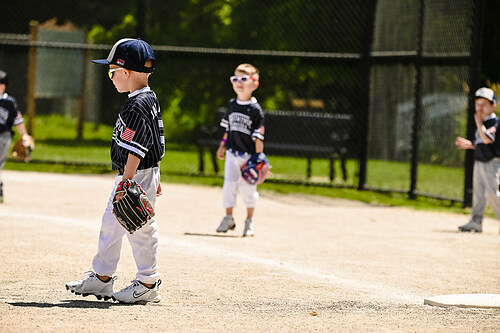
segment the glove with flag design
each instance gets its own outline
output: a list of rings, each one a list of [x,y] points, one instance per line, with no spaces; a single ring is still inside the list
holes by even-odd
[[[113,206],[113,212],[120,224],[131,234],[139,229],[147,223],[155,214],[153,207],[145,192],[139,184],[133,180],[124,180],[119,183],[114,195]],[[124,193],[121,198],[116,196],[120,193]]]
[[[253,185],[257,185],[262,183],[266,178],[269,172],[270,166],[267,156],[263,153],[257,153],[252,155],[248,161],[241,167],[241,173],[244,180]]]

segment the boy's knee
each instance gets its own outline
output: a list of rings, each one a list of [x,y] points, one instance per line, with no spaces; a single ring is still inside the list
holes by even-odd
[[[489,203],[496,203],[500,205],[500,192],[496,191],[488,191],[486,194],[486,198]]]
[[[246,196],[243,197],[243,198],[245,205],[248,208],[253,208],[256,206],[259,199],[259,193],[257,192],[255,192],[250,195]]]

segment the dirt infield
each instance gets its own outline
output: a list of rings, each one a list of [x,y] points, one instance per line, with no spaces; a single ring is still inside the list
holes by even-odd
[[[492,219],[486,219],[483,234],[462,234],[455,230],[468,218],[462,215],[422,212],[399,208],[378,207],[344,200],[334,200],[310,196],[263,193],[256,212],[256,237],[241,238],[245,210],[241,203],[235,210],[236,230],[222,236],[214,232],[223,214],[220,188],[164,184],[164,194],[157,202],[157,217],[160,234],[161,303],[131,306],[77,296],[64,289],[65,282],[78,279],[90,266],[97,244],[100,222],[113,182],[113,176],[85,176],[3,171],[5,203],[0,205],[1,251],[0,256],[3,269],[0,274],[0,332],[82,332],[86,331],[165,332],[287,332],[336,331],[445,332],[498,332],[500,325],[500,310],[488,309],[441,308],[422,304],[425,297],[447,294],[479,293],[500,294],[500,246],[499,223]],[[130,248],[125,240],[114,290],[125,287],[135,276],[135,267]]]

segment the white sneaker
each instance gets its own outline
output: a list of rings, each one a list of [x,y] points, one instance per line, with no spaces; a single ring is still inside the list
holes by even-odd
[[[482,224],[471,220],[467,224],[460,226],[459,227],[459,231],[465,232],[476,231],[474,232],[481,233],[482,231]]]
[[[94,295],[99,300],[103,299],[106,300],[110,299],[113,293],[113,286],[116,276],[111,278],[108,282],[101,281],[93,271],[88,271],[83,275],[83,279],[77,281],[69,282],[65,285],[66,289],[77,295],[81,295],[85,297],[89,295]]]
[[[226,232],[229,230],[233,230],[235,229],[235,225],[234,218],[230,215],[226,215],[222,220],[218,228],[217,227],[217,232]]]
[[[149,302],[155,303],[160,302],[161,298],[159,291],[159,287],[161,283],[161,280],[158,280],[152,288],[147,288],[144,284],[137,280],[132,280],[132,284],[113,294],[112,299],[121,303],[136,304],[145,304]]]
[[[254,236],[254,224],[253,219],[246,219],[245,221],[245,225],[243,235],[243,237],[250,236]]]

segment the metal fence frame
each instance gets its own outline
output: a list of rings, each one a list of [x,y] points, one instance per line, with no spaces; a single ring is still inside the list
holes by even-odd
[[[195,53],[213,55],[243,55],[274,58],[291,57],[321,59],[335,62],[342,61],[353,62],[362,66],[366,79],[363,100],[363,113],[360,120],[363,127],[359,131],[364,135],[361,141],[359,163],[358,190],[370,190],[381,191],[381,189],[369,188],[366,184],[367,180],[368,142],[368,128],[370,112],[370,91],[371,81],[370,75],[372,66],[379,64],[399,64],[412,65],[416,69],[415,98],[415,110],[413,122],[411,166],[411,178],[408,191],[403,191],[413,200],[418,196],[433,197],[439,199],[455,201],[462,201],[464,206],[472,206],[472,181],[473,151],[466,152],[463,200],[455,198],[446,198],[417,192],[417,172],[419,164],[418,152],[421,126],[420,121],[420,115],[422,111],[422,67],[434,65],[457,65],[469,67],[469,81],[467,133],[467,137],[473,137],[475,129],[474,116],[474,92],[479,86],[479,78],[481,63],[482,33],[484,17],[484,0],[474,0],[474,15],[472,31],[471,51],[463,54],[452,53],[427,55],[422,52],[425,0],[420,0],[418,47],[416,51],[404,52],[372,52],[372,47],[377,1],[371,1],[370,15],[365,38],[365,50],[361,53],[330,53],[278,51],[225,49],[158,45],[152,45],[155,50],[166,52],[181,53]],[[64,48],[88,50],[108,50],[111,45],[81,44],[32,41],[28,35],[6,34],[0,34],[0,47],[9,46],[26,47],[33,51],[36,47],[55,48]],[[141,8],[138,34],[145,39],[147,0]],[[387,190],[391,192],[402,192],[399,190]]]

